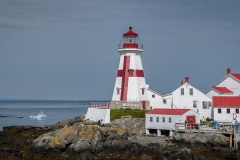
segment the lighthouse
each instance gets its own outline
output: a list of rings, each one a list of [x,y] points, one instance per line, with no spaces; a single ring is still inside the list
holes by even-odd
[[[123,34],[122,39],[119,45],[118,50],[120,57],[120,61],[117,73],[111,104],[111,108],[129,108],[148,109],[150,108],[150,104],[147,92],[148,87],[145,80],[144,73],[141,60],[141,55],[143,51],[143,46],[139,38],[138,34],[133,31],[131,26],[129,27],[129,31]]]

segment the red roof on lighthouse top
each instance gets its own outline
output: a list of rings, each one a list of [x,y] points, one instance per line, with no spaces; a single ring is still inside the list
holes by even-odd
[[[132,27],[129,27],[129,31],[123,34],[123,36],[138,36],[138,34],[136,34],[136,33],[132,31]]]

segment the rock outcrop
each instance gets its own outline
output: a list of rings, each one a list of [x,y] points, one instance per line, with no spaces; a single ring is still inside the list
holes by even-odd
[[[229,138],[221,134],[213,133],[177,133],[172,136],[173,140],[179,142],[183,143],[187,143],[195,145],[213,146],[225,146],[229,145],[228,142]]]
[[[145,119],[143,118],[132,118],[132,116],[124,116],[120,119],[117,119],[105,125],[106,126],[114,128],[124,128],[126,130],[127,134],[132,135],[141,135],[145,134],[146,130],[145,129]]]
[[[4,127],[4,130],[0,134],[0,159],[80,159],[127,159],[146,160],[163,159],[165,160],[172,159],[238,159],[239,155],[239,152],[234,152],[227,146],[227,139],[225,136],[217,134],[187,133],[176,133],[172,138],[163,136],[158,137],[153,135],[144,135],[145,129],[144,119],[134,118],[127,116],[100,127],[98,123],[86,120],[82,117],[78,117],[60,122],[53,125],[39,127],[27,126],[20,126]]]

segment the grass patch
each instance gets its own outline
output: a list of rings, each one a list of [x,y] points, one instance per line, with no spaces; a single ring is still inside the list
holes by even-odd
[[[127,108],[129,109],[111,109],[110,112],[110,119],[111,121],[117,119],[121,118],[123,116],[127,116],[129,115],[133,117],[134,118],[145,118],[146,111],[147,112],[150,110],[145,110],[131,109]]]

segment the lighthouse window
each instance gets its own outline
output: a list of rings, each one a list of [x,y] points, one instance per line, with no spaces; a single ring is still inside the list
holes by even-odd
[[[117,93],[119,96],[120,92],[120,88],[117,88]]]
[[[146,89],[142,88],[142,95],[144,95],[145,90]]]
[[[132,38],[129,38],[129,43],[132,43]]]
[[[133,77],[133,70],[130,69],[128,72],[129,72],[129,77]]]

